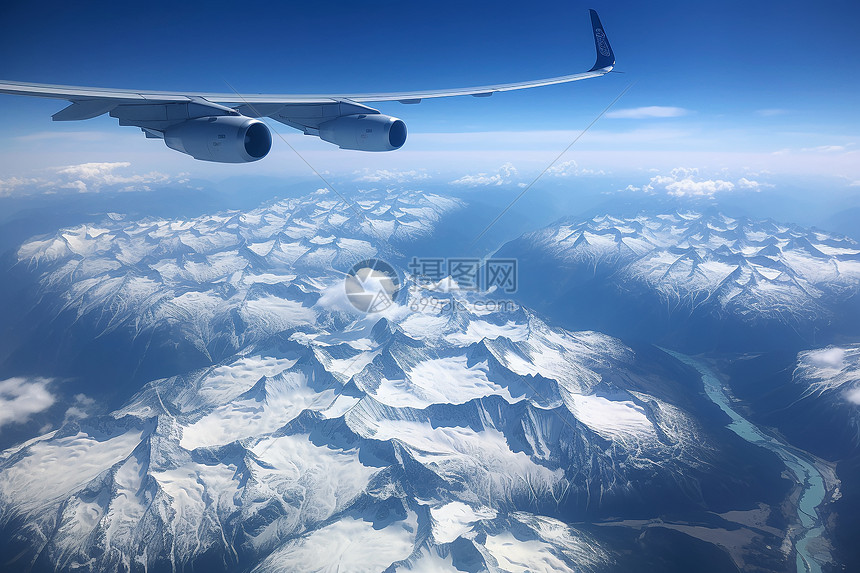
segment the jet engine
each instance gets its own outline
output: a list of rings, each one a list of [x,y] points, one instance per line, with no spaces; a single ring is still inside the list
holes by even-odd
[[[261,121],[243,116],[211,116],[192,119],[168,127],[164,132],[164,142],[170,148],[189,155],[196,159],[224,163],[240,163],[256,161],[266,156],[272,147],[272,138],[269,128]]]
[[[407,131],[405,123],[399,119],[381,114],[355,114],[342,116],[319,125],[319,137],[323,140],[337,145],[341,148],[362,151],[389,151],[399,149],[406,141]]]

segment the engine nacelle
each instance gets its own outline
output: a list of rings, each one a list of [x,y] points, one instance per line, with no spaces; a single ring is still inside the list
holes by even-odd
[[[240,163],[256,161],[266,156],[271,149],[272,137],[269,128],[261,121],[243,116],[213,116],[192,119],[172,126],[164,130],[164,141],[168,147],[191,156],[196,159],[224,163]]]
[[[337,145],[343,149],[366,151],[389,151],[399,149],[405,143],[407,135],[406,125],[402,120],[381,114],[353,114],[339,117],[319,125],[319,137],[323,140]]]

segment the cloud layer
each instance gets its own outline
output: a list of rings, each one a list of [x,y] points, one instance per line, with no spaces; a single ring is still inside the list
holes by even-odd
[[[519,172],[514,165],[510,163],[504,163],[495,174],[479,173],[472,175],[466,175],[450,182],[453,185],[469,187],[490,186],[499,186],[513,183]]]
[[[402,170],[394,169],[383,169],[371,170],[367,168],[354,172],[356,182],[387,183],[402,183],[427,180],[432,177],[423,169]]]
[[[186,174],[170,175],[155,171],[142,174],[131,171],[131,162],[93,162],[54,168],[41,175],[33,177],[13,177],[0,180],[0,197],[7,196],[65,192],[96,193],[107,190],[118,191],[150,191],[154,185],[183,184],[188,182]]]
[[[509,161],[499,167],[496,173],[490,173],[482,172],[466,175],[450,182],[451,185],[467,187],[498,186],[515,184],[523,188],[538,175],[545,178],[564,178],[582,176],[606,175],[605,170],[595,170],[587,168],[581,168],[574,159],[554,164],[542,171],[532,171],[527,169],[523,174]]]
[[[594,170],[587,168],[580,168],[578,164],[575,160],[564,161],[566,162],[557,163],[546,170],[545,175],[552,177],[565,177],[589,175],[604,175],[607,173],[602,170]]]
[[[701,176],[698,168],[687,168],[679,167],[671,170],[667,176],[659,174],[651,177],[647,184],[640,186],[628,185],[623,191],[651,193],[661,192],[674,197],[712,197],[718,193],[729,192],[736,190],[758,191],[771,185],[743,177],[733,181],[720,178],[706,178]]]
[[[606,113],[605,117],[617,119],[638,119],[661,118],[670,118],[683,116],[689,114],[689,110],[680,107],[664,106],[646,106],[642,107],[620,109]]]
[[[9,424],[26,422],[34,415],[47,409],[54,404],[55,398],[48,388],[51,381],[43,378],[35,378],[31,379],[20,377],[15,377],[0,381],[0,428]]]

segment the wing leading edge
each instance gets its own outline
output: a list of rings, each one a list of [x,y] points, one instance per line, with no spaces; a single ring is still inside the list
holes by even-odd
[[[358,114],[381,114],[363,103],[396,101],[409,104],[418,103],[425,99],[470,95],[477,97],[489,96],[497,92],[504,92],[572,82],[601,76],[611,71],[615,63],[615,57],[597,13],[589,10],[597,57],[594,65],[589,71],[529,81],[450,89],[377,93],[309,94],[257,94],[178,92],[83,87],[8,81],[0,81],[0,93],[67,100],[71,104],[51,117],[55,121],[73,121],[93,118],[106,113],[119,119],[120,124],[140,127],[148,137],[162,137],[166,129],[179,123],[202,118],[223,116],[268,117],[312,135],[320,136],[320,126],[335,119]]]

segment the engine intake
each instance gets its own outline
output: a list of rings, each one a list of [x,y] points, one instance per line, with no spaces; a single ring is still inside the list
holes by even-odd
[[[339,117],[319,125],[319,137],[323,140],[337,145],[343,149],[366,151],[390,151],[398,149],[405,143],[407,135],[407,129],[405,124],[402,120],[381,114],[353,114]]]
[[[170,148],[189,155],[196,159],[224,163],[240,163],[256,161],[266,156],[271,149],[272,137],[269,128],[261,121],[243,116],[213,116],[193,119],[168,127],[164,132],[164,142]]]

